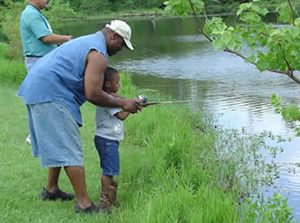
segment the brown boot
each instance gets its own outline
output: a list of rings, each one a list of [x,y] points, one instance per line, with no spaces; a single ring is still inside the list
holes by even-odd
[[[110,188],[111,195],[112,201],[112,205],[116,207],[119,207],[120,206],[120,202],[117,199],[117,193],[118,185],[117,181],[113,180],[112,181]]]
[[[101,190],[101,194],[100,199],[97,205],[101,208],[104,209],[108,209],[109,211],[112,207],[112,196],[110,191],[110,187],[112,186],[102,186]]]

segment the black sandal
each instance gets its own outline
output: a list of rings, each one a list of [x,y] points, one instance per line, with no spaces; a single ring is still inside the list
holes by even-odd
[[[76,196],[72,193],[70,193],[62,191],[59,188],[57,192],[53,193],[47,191],[44,187],[40,195],[42,200],[48,200],[55,201],[59,199],[59,200],[64,201],[69,201],[74,199],[75,197]]]
[[[95,212],[95,213],[100,211],[100,208],[93,203],[90,204],[92,205],[86,208],[81,208],[77,202],[76,202],[74,207],[74,211],[77,213],[91,213]]]

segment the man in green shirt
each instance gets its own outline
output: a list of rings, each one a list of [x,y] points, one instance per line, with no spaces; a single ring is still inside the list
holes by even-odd
[[[21,37],[25,59],[26,66],[28,71],[34,63],[41,57],[45,55],[49,52],[56,48],[56,44],[60,44],[71,40],[72,36],[62,35],[58,35],[53,33],[49,23],[40,10],[48,6],[49,0],[30,0],[29,3],[23,11],[20,20],[20,27]]]
[[[27,73],[33,65],[42,57],[57,47],[56,44],[60,44],[71,40],[72,36],[64,35],[58,35],[53,33],[50,24],[40,10],[41,10],[47,6],[50,0],[30,0],[29,3],[23,11],[20,18],[20,30],[24,56],[25,56],[25,62]],[[26,139],[26,142],[31,143],[29,135]]]

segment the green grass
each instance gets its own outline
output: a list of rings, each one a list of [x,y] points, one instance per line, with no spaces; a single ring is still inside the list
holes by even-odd
[[[217,185],[217,181],[202,169],[201,165],[197,164],[197,155],[200,155],[201,151],[210,147],[203,132],[195,131],[191,122],[192,115],[184,107],[164,106],[154,106],[144,109],[141,113],[130,116],[125,122],[125,140],[121,142],[120,148],[121,164],[121,174],[117,178],[120,186],[118,196],[123,206],[108,217],[100,214],[87,216],[73,214],[73,208],[74,202],[44,202],[39,199],[39,193],[46,182],[47,176],[47,169],[40,168],[39,160],[32,158],[30,146],[25,143],[25,139],[28,133],[27,128],[25,104],[15,96],[19,85],[1,84],[0,96],[1,114],[0,154],[1,158],[0,172],[1,176],[0,187],[1,187],[0,222],[94,222],[98,221],[105,222],[234,222],[237,216],[236,206],[232,204],[233,196],[225,193]],[[84,161],[88,192],[91,199],[95,202],[99,199],[100,191],[100,176],[99,159],[93,144],[94,128],[94,106],[86,102],[82,109],[84,126],[81,131],[83,141]],[[72,188],[64,172],[60,176],[60,187],[71,192]],[[122,89],[125,94],[135,89],[127,86]],[[130,78],[128,77],[122,82],[130,82]]]
[[[256,172],[261,173],[265,168],[262,164],[253,169],[246,167],[253,162],[252,154],[257,154],[262,146],[262,136],[246,141],[244,136],[239,136],[237,132],[230,133],[212,130],[207,123],[203,122],[203,117],[201,113],[192,113],[187,107],[176,105],[162,105],[150,106],[137,114],[131,115],[124,121],[125,131],[125,139],[120,144],[121,170],[120,174],[117,178],[119,185],[118,198],[122,204],[121,208],[116,210],[109,216],[98,214],[91,215],[73,214],[74,202],[46,202],[39,199],[39,193],[46,183],[47,179],[47,170],[40,167],[39,160],[32,157],[30,146],[25,143],[25,139],[28,134],[25,105],[21,99],[15,96],[21,80],[26,74],[23,69],[17,69],[16,63],[21,67],[22,62],[7,58],[5,53],[1,53],[0,59],[13,64],[14,71],[4,77],[1,72],[0,99],[1,130],[0,135],[0,189],[0,222],[113,222],[147,223],[186,222],[204,223],[211,222],[240,222],[241,216],[249,222],[255,222],[258,217],[265,222],[291,222],[286,220],[292,213],[285,203],[280,203],[284,198],[275,197],[275,205],[266,205],[262,202],[257,205],[250,197],[244,205],[239,205],[241,196],[252,189],[244,187],[258,183]],[[95,113],[95,107],[88,102],[82,107],[83,125],[81,132],[88,193],[92,201],[97,202],[100,194],[100,181],[101,173],[99,165],[99,158],[93,143],[95,127],[94,121]],[[146,89],[137,89],[132,85],[130,75],[121,74],[122,87],[121,94],[127,97],[133,97],[146,92]],[[63,170],[58,184],[63,190],[72,191],[72,186]],[[147,96],[154,101],[164,99],[168,96],[154,95],[148,92]],[[1,63],[1,71],[7,69],[5,64]],[[7,45],[0,45],[1,49],[8,50]],[[279,217],[284,220],[274,221]]]
[[[1,83],[4,82],[10,82],[19,83],[23,80],[26,75],[26,70],[24,62],[23,61],[21,57],[19,60],[13,60],[11,55],[10,57],[10,52],[12,49],[8,44],[2,43],[0,41],[0,62],[1,66],[0,73],[0,79]]]

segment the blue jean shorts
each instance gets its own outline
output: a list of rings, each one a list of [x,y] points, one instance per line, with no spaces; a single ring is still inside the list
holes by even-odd
[[[119,155],[118,146],[119,148],[119,142],[114,140],[107,139],[96,135],[94,138],[94,142],[97,150],[100,157],[100,165],[103,171],[102,175],[111,176],[119,175],[120,166]]]
[[[83,158],[80,133],[79,131],[79,127],[74,117],[66,106],[59,102],[47,102],[31,105],[26,105],[27,111],[28,124],[31,140],[32,153],[34,157],[39,157],[41,162],[41,167],[53,167],[76,166],[83,166]]]

